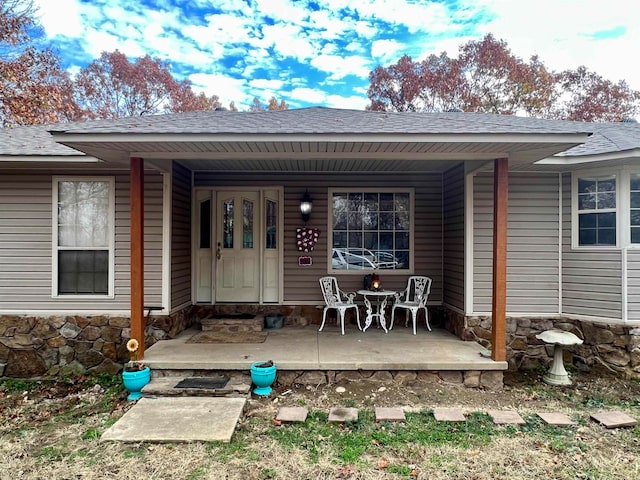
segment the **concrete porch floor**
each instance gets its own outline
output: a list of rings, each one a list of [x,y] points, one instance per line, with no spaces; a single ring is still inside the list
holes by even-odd
[[[151,369],[192,370],[248,370],[252,362],[274,360],[279,370],[408,370],[416,371],[473,370],[507,370],[507,362],[496,362],[480,354],[486,349],[475,342],[465,342],[444,329],[420,330],[414,337],[410,328],[398,325],[388,333],[373,326],[364,333],[354,328],[348,328],[343,337],[338,327],[329,325],[320,333],[317,325],[303,327],[287,326],[281,329],[265,330],[269,333],[264,343],[205,344],[186,342],[200,330],[195,328],[184,331],[175,339],[159,341],[146,350],[144,361]]]

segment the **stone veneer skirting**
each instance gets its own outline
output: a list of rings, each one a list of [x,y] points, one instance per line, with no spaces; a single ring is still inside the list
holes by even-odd
[[[28,377],[93,373],[118,373],[129,359],[126,344],[130,337],[130,317],[94,316],[38,316],[0,315],[0,376],[17,377]],[[147,347],[161,339],[172,338],[191,325],[192,319],[189,308],[169,316],[155,317],[146,317],[145,339]]]
[[[574,365],[579,370],[603,369],[630,378],[640,379],[640,328],[614,324],[576,320],[564,317],[555,318],[533,317],[508,317],[506,334],[507,348],[507,359],[510,370],[530,370],[540,366],[547,366],[553,359],[553,347],[535,338],[538,333],[555,328],[571,332],[575,334],[585,342],[581,345],[565,348],[565,363]],[[445,327],[464,340],[475,341],[490,349],[491,345],[491,330],[492,322],[490,316],[466,316],[447,309],[446,314]]]

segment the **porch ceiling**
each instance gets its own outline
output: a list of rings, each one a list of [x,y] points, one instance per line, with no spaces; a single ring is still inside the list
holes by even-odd
[[[63,144],[110,163],[127,163],[130,157],[141,157],[147,160],[177,160],[190,169],[196,171],[244,171],[331,172],[335,171],[354,172],[384,172],[445,171],[454,163],[466,160],[489,160],[505,157],[510,159],[510,168],[517,169],[519,165],[525,166],[578,144],[580,140],[574,135],[564,135],[559,138],[504,138],[499,135],[489,138],[433,138],[382,141],[371,138],[342,141],[332,139],[313,141],[298,138],[271,140],[264,139],[254,140],[243,139],[218,141],[206,139],[182,139],[160,138],[115,141],[109,138],[93,139],[82,138],[78,135],[58,140]]]

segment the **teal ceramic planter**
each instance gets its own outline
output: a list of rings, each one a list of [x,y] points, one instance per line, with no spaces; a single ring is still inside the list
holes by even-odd
[[[138,371],[123,371],[123,382],[125,387],[130,393],[127,398],[127,400],[137,400],[141,398],[142,394],[141,389],[150,382],[150,370],[148,366],[143,369]]]
[[[265,362],[256,362],[251,365],[251,375],[252,381],[256,387],[253,391],[256,395],[265,396],[270,394],[272,390],[271,386],[275,380],[276,376],[276,368],[275,364],[264,367]]]

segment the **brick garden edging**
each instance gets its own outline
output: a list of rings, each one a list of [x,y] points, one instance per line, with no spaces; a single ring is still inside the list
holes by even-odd
[[[545,344],[536,338],[537,334],[553,328],[571,332],[584,340],[584,344],[565,348],[565,362],[573,365],[579,369],[587,371],[593,368],[604,368],[612,372],[630,378],[640,379],[640,328],[610,323],[582,321],[563,317],[555,318],[533,317],[507,317],[507,359],[510,371],[521,370],[531,370],[541,366],[547,366],[553,358],[553,347]],[[476,341],[487,348],[491,348],[491,316],[478,316],[468,317],[447,309],[445,327],[464,340]]]

